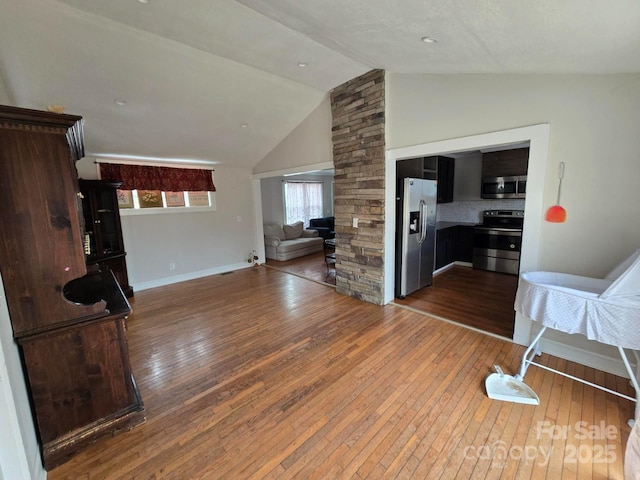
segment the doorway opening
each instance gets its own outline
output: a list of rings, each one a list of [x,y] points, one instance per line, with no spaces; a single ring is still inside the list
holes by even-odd
[[[425,157],[397,161],[396,234],[396,272],[395,298],[393,303],[510,339],[514,334],[515,318],[513,307],[517,285],[525,199],[514,194],[494,194],[483,191],[484,179],[517,175],[526,179],[529,143],[469,151],[449,153],[445,156]],[[413,214],[421,218],[421,212],[411,205],[412,191],[416,184],[434,185],[432,194],[420,196],[433,215],[425,218],[425,242],[418,241],[410,223]]]
[[[503,148],[528,142],[530,147],[529,158],[527,195],[525,201],[525,209],[527,213],[524,220],[520,262],[520,270],[536,270],[538,263],[538,254],[543,213],[543,191],[549,139],[549,124],[541,124],[532,126],[453,139],[394,149],[387,151],[385,202],[387,206],[395,206],[396,162],[411,158],[454,154],[494,148]],[[385,304],[394,300],[395,252],[396,211],[392,207],[386,209],[385,228],[385,284],[384,294]],[[528,344],[531,330],[531,321],[514,314],[514,325],[512,339],[516,342],[524,345]]]
[[[261,216],[258,225],[258,246],[264,250],[259,253],[266,266],[318,282],[335,286],[335,270],[327,261],[327,246],[301,255],[295,253],[278,258],[273,248],[268,248],[264,234],[267,228],[272,232],[271,226],[283,226],[298,220],[303,221],[305,231],[319,226],[321,222],[314,222],[312,226],[310,220],[333,219],[334,187],[334,172],[331,164],[314,170],[302,168],[298,171],[274,172],[269,175],[256,180],[261,202],[257,208]],[[306,192],[302,191],[301,195],[288,195],[287,186],[311,186],[318,187],[318,195],[310,199],[306,198]],[[325,239],[329,239],[327,229],[320,228],[317,235]],[[300,205],[292,205],[298,198]]]

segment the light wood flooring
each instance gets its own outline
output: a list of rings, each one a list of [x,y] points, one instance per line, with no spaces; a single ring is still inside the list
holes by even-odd
[[[325,254],[322,252],[312,254],[287,261],[280,261],[267,259],[266,264],[267,266],[310,279],[317,282],[326,283],[335,286],[335,267],[332,265],[328,268],[325,262]]]
[[[131,361],[146,409],[147,423],[113,437],[105,437],[67,463],[49,473],[49,479],[185,479],[196,478],[209,479],[366,479],[390,478],[439,479],[534,479],[622,479],[623,452],[629,430],[625,422],[633,413],[633,403],[532,366],[525,381],[540,395],[539,407],[491,400],[485,395],[484,380],[494,364],[500,364],[507,374],[516,371],[523,347],[393,305],[375,306],[336,293],[333,288],[262,266],[136,293],[128,329]],[[611,387],[630,389],[627,380],[543,354],[542,363]],[[586,426],[608,426],[613,435],[579,438],[575,426],[582,420]]]
[[[434,276],[433,284],[429,287],[421,289],[402,299],[394,299],[394,303],[508,338],[513,338],[515,322],[514,302],[518,279],[515,275],[473,269],[465,266],[455,265]],[[285,261],[267,260],[267,266],[319,282],[325,282],[335,286],[335,269],[327,270],[323,252]]]

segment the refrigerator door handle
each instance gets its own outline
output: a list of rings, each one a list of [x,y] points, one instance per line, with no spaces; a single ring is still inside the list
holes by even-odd
[[[427,229],[428,211],[427,204],[422,199],[420,202],[420,224],[421,222],[420,229],[421,227],[420,237],[418,241],[419,244],[422,244],[426,238],[427,234]]]

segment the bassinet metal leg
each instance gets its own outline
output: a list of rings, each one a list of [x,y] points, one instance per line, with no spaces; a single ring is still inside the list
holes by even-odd
[[[539,341],[545,331],[546,331],[547,327],[545,325],[536,336],[524,353],[519,373],[513,377],[518,380],[523,381],[525,375],[529,365],[530,365],[534,356],[542,354],[539,348]],[[530,353],[532,355],[529,357]]]
[[[638,375],[640,372],[640,365],[637,364],[636,367],[639,371],[634,372],[628,360],[628,358],[623,348],[618,346],[618,350],[620,354],[621,358],[630,377],[631,383],[635,391],[636,403],[634,413],[634,419],[628,421],[630,426],[634,426],[635,420],[640,412],[640,388],[638,380]],[[638,361],[638,355],[636,351],[633,352],[636,358],[636,361]]]

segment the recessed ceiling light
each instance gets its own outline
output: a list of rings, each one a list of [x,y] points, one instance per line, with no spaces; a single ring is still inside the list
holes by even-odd
[[[434,38],[430,37],[422,37],[421,40],[425,43],[431,44],[439,42],[438,41],[438,40]]]
[[[300,62],[296,65],[298,65],[298,67],[303,68],[308,66],[308,63],[304,62]]]
[[[239,126],[242,128],[247,128],[248,126],[248,124],[246,123],[244,123]]]
[[[149,2],[149,0],[138,0],[138,2],[144,4],[148,4]]]
[[[116,105],[121,106],[122,106],[126,105],[126,100],[122,99],[115,99],[114,102]]]

